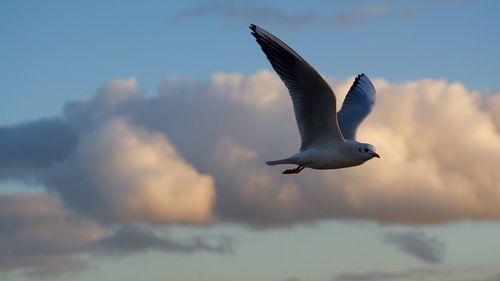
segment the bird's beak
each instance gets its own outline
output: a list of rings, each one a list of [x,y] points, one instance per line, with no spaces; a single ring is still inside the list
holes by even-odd
[[[378,154],[374,152],[373,152],[372,156],[378,158],[380,158],[379,154]]]

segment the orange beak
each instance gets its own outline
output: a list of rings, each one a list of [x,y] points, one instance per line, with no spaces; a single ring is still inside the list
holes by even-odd
[[[378,158],[380,158],[379,154],[378,154],[374,152],[373,152],[372,156]]]

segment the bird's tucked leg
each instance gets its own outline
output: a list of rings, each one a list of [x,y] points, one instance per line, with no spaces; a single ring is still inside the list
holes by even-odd
[[[283,174],[296,174],[302,171],[305,167],[306,166],[300,165],[295,168],[293,169],[288,169],[283,172]]]

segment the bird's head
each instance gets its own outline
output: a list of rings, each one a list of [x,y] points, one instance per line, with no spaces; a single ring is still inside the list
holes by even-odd
[[[365,161],[366,161],[375,157],[378,158],[380,158],[379,153],[378,155],[375,151],[375,147],[373,145],[369,144],[362,143],[358,143],[356,147],[356,154]]]

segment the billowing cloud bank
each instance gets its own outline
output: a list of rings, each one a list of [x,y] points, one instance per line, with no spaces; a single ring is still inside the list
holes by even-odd
[[[89,212],[100,218],[119,221],[130,220],[149,221],[155,223],[184,222],[202,223],[212,219],[211,209],[214,201],[214,190],[212,177],[205,175],[200,175],[195,169],[180,158],[174,148],[162,134],[150,134],[143,130],[133,127],[121,119],[107,120],[93,131],[82,134],[78,144],[65,162],[55,165],[50,169],[48,185],[56,190],[65,202],[84,212]]]
[[[248,76],[218,73],[205,83],[177,77],[168,79],[161,85],[159,95],[150,96],[142,93],[134,79],[112,81],[100,89],[96,96],[68,103],[61,117],[0,128],[0,180],[33,180],[42,184],[60,207],[99,226],[104,222],[118,226],[117,234],[122,239],[131,233],[145,234],[149,232],[125,231],[130,223],[165,225],[176,223],[205,224],[219,221],[232,222],[259,227],[268,227],[327,219],[368,219],[383,223],[426,224],[464,220],[500,220],[500,214],[500,93],[483,94],[468,89],[461,84],[437,80],[422,80],[396,84],[380,79],[373,79],[378,92],[378,101],[374,111],[360,128],[359,140],[374,144],[382,157],[355,168],[327,171],[306,170],[298,176],[285,176],[280,173],[285,167],[266,167],[264,161],[283,157],[298,150],[299,139],[288,95],[280,80],[267,70]],[[334,89],[340,104],[352,80],[336,81]],[[91,241],[111,241],[109,234]],[[125,245],[121,242],[110,245]]]
[[[372,114],[360,128],[359,139],[375,145],[383,158],[355,168],[321,172],[309,170],[299,176],[284,176],[279,173],[284,167],[265,167],[263,161],[286,156],[297,150],[299,140],[288,96],[281,82],[271,73],[263,71],[247,77],[237,74],[216,74],[207,83],[177,78],[168,79],[160,88],[160,94],[154,97],[142,94],[134,79],[112,81],[103,87],[96,96],[69,103],[62,119],[44,120],[0,129],[3,142],[0,176],[6,179],[34,178],[59,195],[65,204],[101,220],[123,221],[136,220],[157,223],[206,223],[216,219],[256,225],[285,224],[327,218],[356,218],[408,224],[434,223],[466,219],[497,220],[500,216],[500,175],[497,170],[500,159],[500,93],[482,95],[459,84],[438,80],[424,80],[395,84],[379,79],[374,79],[378,92],[377,106]],[[336,82],[335,91],[340,102],[353,80]]]

